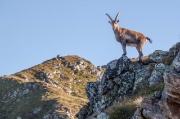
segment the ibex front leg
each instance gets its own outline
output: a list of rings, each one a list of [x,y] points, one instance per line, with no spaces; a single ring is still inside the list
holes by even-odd
[[[122,56],[124,55],[125,57],[127,53],[126,50],[126,43],[121,43],[123,51],[123,55]]]

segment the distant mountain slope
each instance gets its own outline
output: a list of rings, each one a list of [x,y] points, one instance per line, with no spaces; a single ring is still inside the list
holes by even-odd
[[[92,63],[84,59],[77,56],[68,56],[62,57],[58,56],[33,67],[24,70],[19,72],[12,75],[0,77],[0,119],[41,119],[39,118],[46,119],[63,119],[74,118],[79,109],[86,103],[87,103],[87,99],[85,90],[85,86],[88,81],[93,82],[100,78],[104,69],[100,67],[96,68]]]

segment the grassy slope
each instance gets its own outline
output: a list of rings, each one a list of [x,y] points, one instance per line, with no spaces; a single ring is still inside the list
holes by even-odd
[[[79,97],[85,98],[86,96],[85,87],[86,83],[92,81],[96,81],[96,75],[93,75],[88,72],[88,71],[91,67],[95,67],[90,62],[84,59],[77,56],[66,56],[67,61],[71,63],[73,65],[75,65],[76,62],[80,60],[83,60],[88,63],[88,65],[84,70],[80,71],[76,72],[78,73],[73,73],[73,71],[69,68],[65,67],[62,63],[62,61],[58,60],[57,60],[54,58],[50,60],[43,62],[43,63],[33,67],[26,70],[24,70],[15,74],[16,75],[22,74],[27,76],[29,80],[39,80],[38,77],[35,77],[35,74],[39,72],[47,72],[53,74],[54,80],[59,83],[60,87],[61,87],[66,90],[69,90],[70,85],[70,79],[75,79],[79,79],[83,81],[79,83],[73,83],[75,82],[74,80],[71,82],[72,84],[73,89],[75,93],[76,94],[72,93],[75,95]],[[63,74],[64,74],[65,78],[65,79],[60,78],[59,75],[60,74],[54,74],[52,73],[56,70],[56,66],[60,64],[61,69],[58,70]]]
[[[84,60],[88,65],[84,70],[74,73],[71,69],[66,67],[62,64],[62,60],[57,60],[54,58],[50,60],[43,62],[43,63],[30,68],[9,76],[5,76],[0,80],[3,84],[4,85],[0,85],[0,100],[1,98],[0,118],[13,118],[19,116],[23,118],[38,118],[42,117],[48,113],[54,112],[58,114],[59,113],[64,113],[62,110],[66,108],[70,109],[72,113],[72,115],[75,115],[84,104],[88,102],[85,91],[85,86],[87,82],[92,81],[96,81],[96,77],[97,78],[95,74],[90,74],[88,70],[94,67],[90,62],[84,59],[77,56],[67,56],[64,58],[74,66],[76,62],[80,60]],[[32,92],[24,95],[22,96],[16,96],[15,98],[9,99],[4,99],[6,100],[10,100],[6,102],[1,101],[8,93],[12,94],[13,91],[20,90],[25,90],[24,86],[33,83],[37,83],[41,89],[42,90],[32,90]],[[45,82],[39,79],[36,75],[39,72],[47,72],[53,74],[54,79],[63,90],[61,90],[48,83]],[[56,66],[59,65],[60,63],[60,72],[65,75],[63,76],[66,78],[61,78],[60,79],[59,74],[56,74],[52,73],[56,70]],[[71,96],[64,91],[69,90],[70,86],[70,82],[74,91]],[[34,109],[38,108],[38,107],[42,108],[40,112],[42,113],[32,114]],[[81,82],[77,82],[75,83],[74,79],[78,79],[82,80]],[[23,79],[21,75],[25,75],[28,79],[28,80]],[[61,106],[57,108],[52,108],[56,104]],[[74,80],[69,80],[72,79]]]

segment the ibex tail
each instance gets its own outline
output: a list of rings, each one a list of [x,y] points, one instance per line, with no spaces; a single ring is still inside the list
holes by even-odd
[[[146,37],[147,41],[148,39],[151,44],[152,42],[152,40],[148,37]]]

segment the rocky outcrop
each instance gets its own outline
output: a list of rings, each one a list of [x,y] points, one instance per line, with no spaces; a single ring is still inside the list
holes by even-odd
[[[140,106],[137,110],[132,118],[133,119],[173,119],[180,119],[180,75],[179,71],[180,65],[179,66],[180,60],[180,51],[176,56],[176,57],[173,61],[172,65],[168,67],[173,67],[171,68],[170,68],[164,72],[163,73],[163,79],[164,85],[165,85],[163,90],[158,92],[155,92],[153,97],[148,98],[144,98]],[[178,43],[177,45],[179,45]],[[178,48],[177,46],[176,48]]]
[[[105,109],[109,106],[116,102],[116,100],[122,99],[127,96],[129,95],[139,87],[142,85],[141,83],[145,81],[148,85],[148,78],[150,78],[150,72],[144,69],[148,69],[148,66],[143,66],[138,63],[131,62],[125,55],[117,60],[112,61],[106,65],[106,70],[102,78],[99,82],[88,82],[86,88],[87,98],[88,96],[90,103],[89,101],[88,106],[86,106],[87,113],[82,113],[87,115],[82,115],[81,110],[77,116],[80,119],[84,119],[88,117],[89,115],[93,115],[94,118],[100,116],[102,111],[105,116],[105,114],[103,111]]]
[[[164,72],[164,76],[163,74],[165,86],[163,91],[155,92],[153,97],[149,98],[144,98],[140,106],[137,110],[132,118],[133,119],[143,119],[141,118],[150,119],[179,119],[180,117],[180,79],[180,74],[172,70],[170,71]]]
[[[109,107],[121,103],[121,101],[128,97],[132,97],[136,94],[142,92],[151,94],[155,91],[154,95],[148,98],[148,97],[144,98],[141,104],[138,108],[134,114],[134,117],[132,114],[132,119],[176,119],[180,118],[179,116],[180,112],[179,113],[180,107],[179,103],[180,101],[180,90],[179,88],[180,84],[179,63],[180,53],[178,53],[180,48],[179,42],[168,51],[162,51],[158,50],[154,52],[144,59],[144,65],[140,64],[134,60],[130,60],[128,57],[124,56],[105,65],[106,70],[99,82],[88,82],[86,88],[86,94],[89,99],[89,103],[82,108],[76,116],[80,119],[89,119],[87,118],[94,119],[108,119],[109,117],[108,112],[107,114],[105,110]],[[124,119],[121,117],[117,117],[117,119]],[[162,89],[164,85],[164,91]]]

